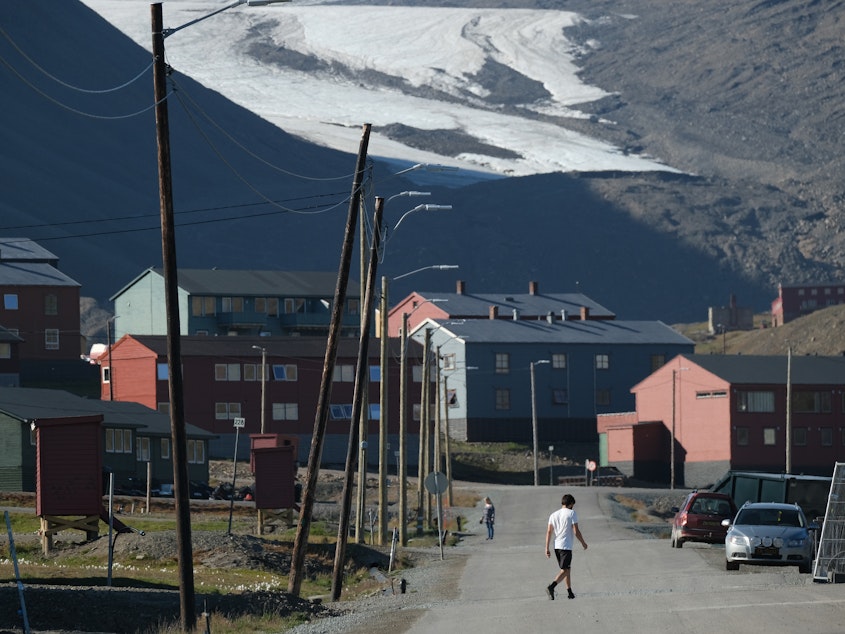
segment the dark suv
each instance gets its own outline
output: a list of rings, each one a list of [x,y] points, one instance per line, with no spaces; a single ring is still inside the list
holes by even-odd
[[[722,524],[723,519],[732,520],[737,513],[737,509],[730,495],[705,491],[694,491],[688,494],[680,508],[675,507],[671,510],[676,513],[672,521],[671,538],[671,544],[673,548],[681,548],[686,541],[701,542],[712,544],[724,543],[727,530]]]

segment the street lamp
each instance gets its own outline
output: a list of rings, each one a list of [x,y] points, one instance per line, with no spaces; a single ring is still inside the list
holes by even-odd
[[[550,486],[553,486],[553,457],[554,447],[553,445],[549,445],[548,449],[549,449],[550,471]]]
[[[532,411],[533,455],[534,453],[534,487],[539,486],[538,429],[536,406],[535,377],[534,367],[538,364],[549,364],[550,360],[540,360],[530,363],[530,377],[531,389]]]
[[[281,0],[238,0],[231,4],[173,29],[164,29],[161,3],[151,4],[151,24],[155,115],[157,142],[157,159],[160,200],[160,215],[165,298],[171,439],[173,447],[173,462],[177,524],[178,561],[180,574],[180,616],[183,631],[192,631],[196,624],[187,463],[187,438],[185,426],[181,354],[177,265],[175,239],[168,107],[167,102],[166,68],[164,39],[180,30],[228,9],[242,4],[264,6]]]
[[[266,409],[266,348],[254,344],[251,349],[261,350],[261,405],[260,428],[261,435],[265,433]]]

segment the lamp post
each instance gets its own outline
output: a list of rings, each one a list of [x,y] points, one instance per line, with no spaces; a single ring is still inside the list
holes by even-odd
[[[261,434],[265,434],[266,429],[265,423],[266,421],[266,348],[253,344],[252,349],[261,350],[261,401],[260,430]]]
[[[549,445],[548,449],[549,449],[550,471],[550,486],[553,486],[553,457],[554,447],[553,445]]]
[[[167,74],[164,39],[180,30],[228,9],[242,4],[264,6],[281,0],[238,0],[233,3],[173,29],[164,29],[161,3],[151,4],[151,26],[153,61],[153,74],[161,232],[165,299],[171,436],[173,448],[174,492],[177,517],[177,537],[180,578],[180,616],[183,630],[192,631],[196,624],[187,463],[187,438],[185,428],[178,298],[178,284],[172,185],[169,122],[166,79]]]
[[[535,365],[540,364],[548,364],[550,360],[540,360],[530,363],[530,378],[531,390],[532,412],[532,433],[533,439],[534,471],[534,487],[539,486],[538,430],[538,426],[536,406],[535,375]]]

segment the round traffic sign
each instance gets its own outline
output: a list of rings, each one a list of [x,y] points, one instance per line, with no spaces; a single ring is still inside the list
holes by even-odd
[[[586,468],[591,472],[596,470],[597,466],[596,462],[592,460],[587,460],[586,464]]]
[[[427,491],[432,494],[439,494],[445,492],[448,487],[448,481],[444,473],[438,472],[430,472],[424,480],[424,485]]]

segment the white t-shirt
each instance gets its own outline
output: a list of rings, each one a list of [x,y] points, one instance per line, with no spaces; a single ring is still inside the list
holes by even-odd
[[[574,524],[578,523],[577,515],[574,509],[562,508],[551,514],[548,523],[553,527],[554,539],[554,548],[561,550],[573,550]]]

